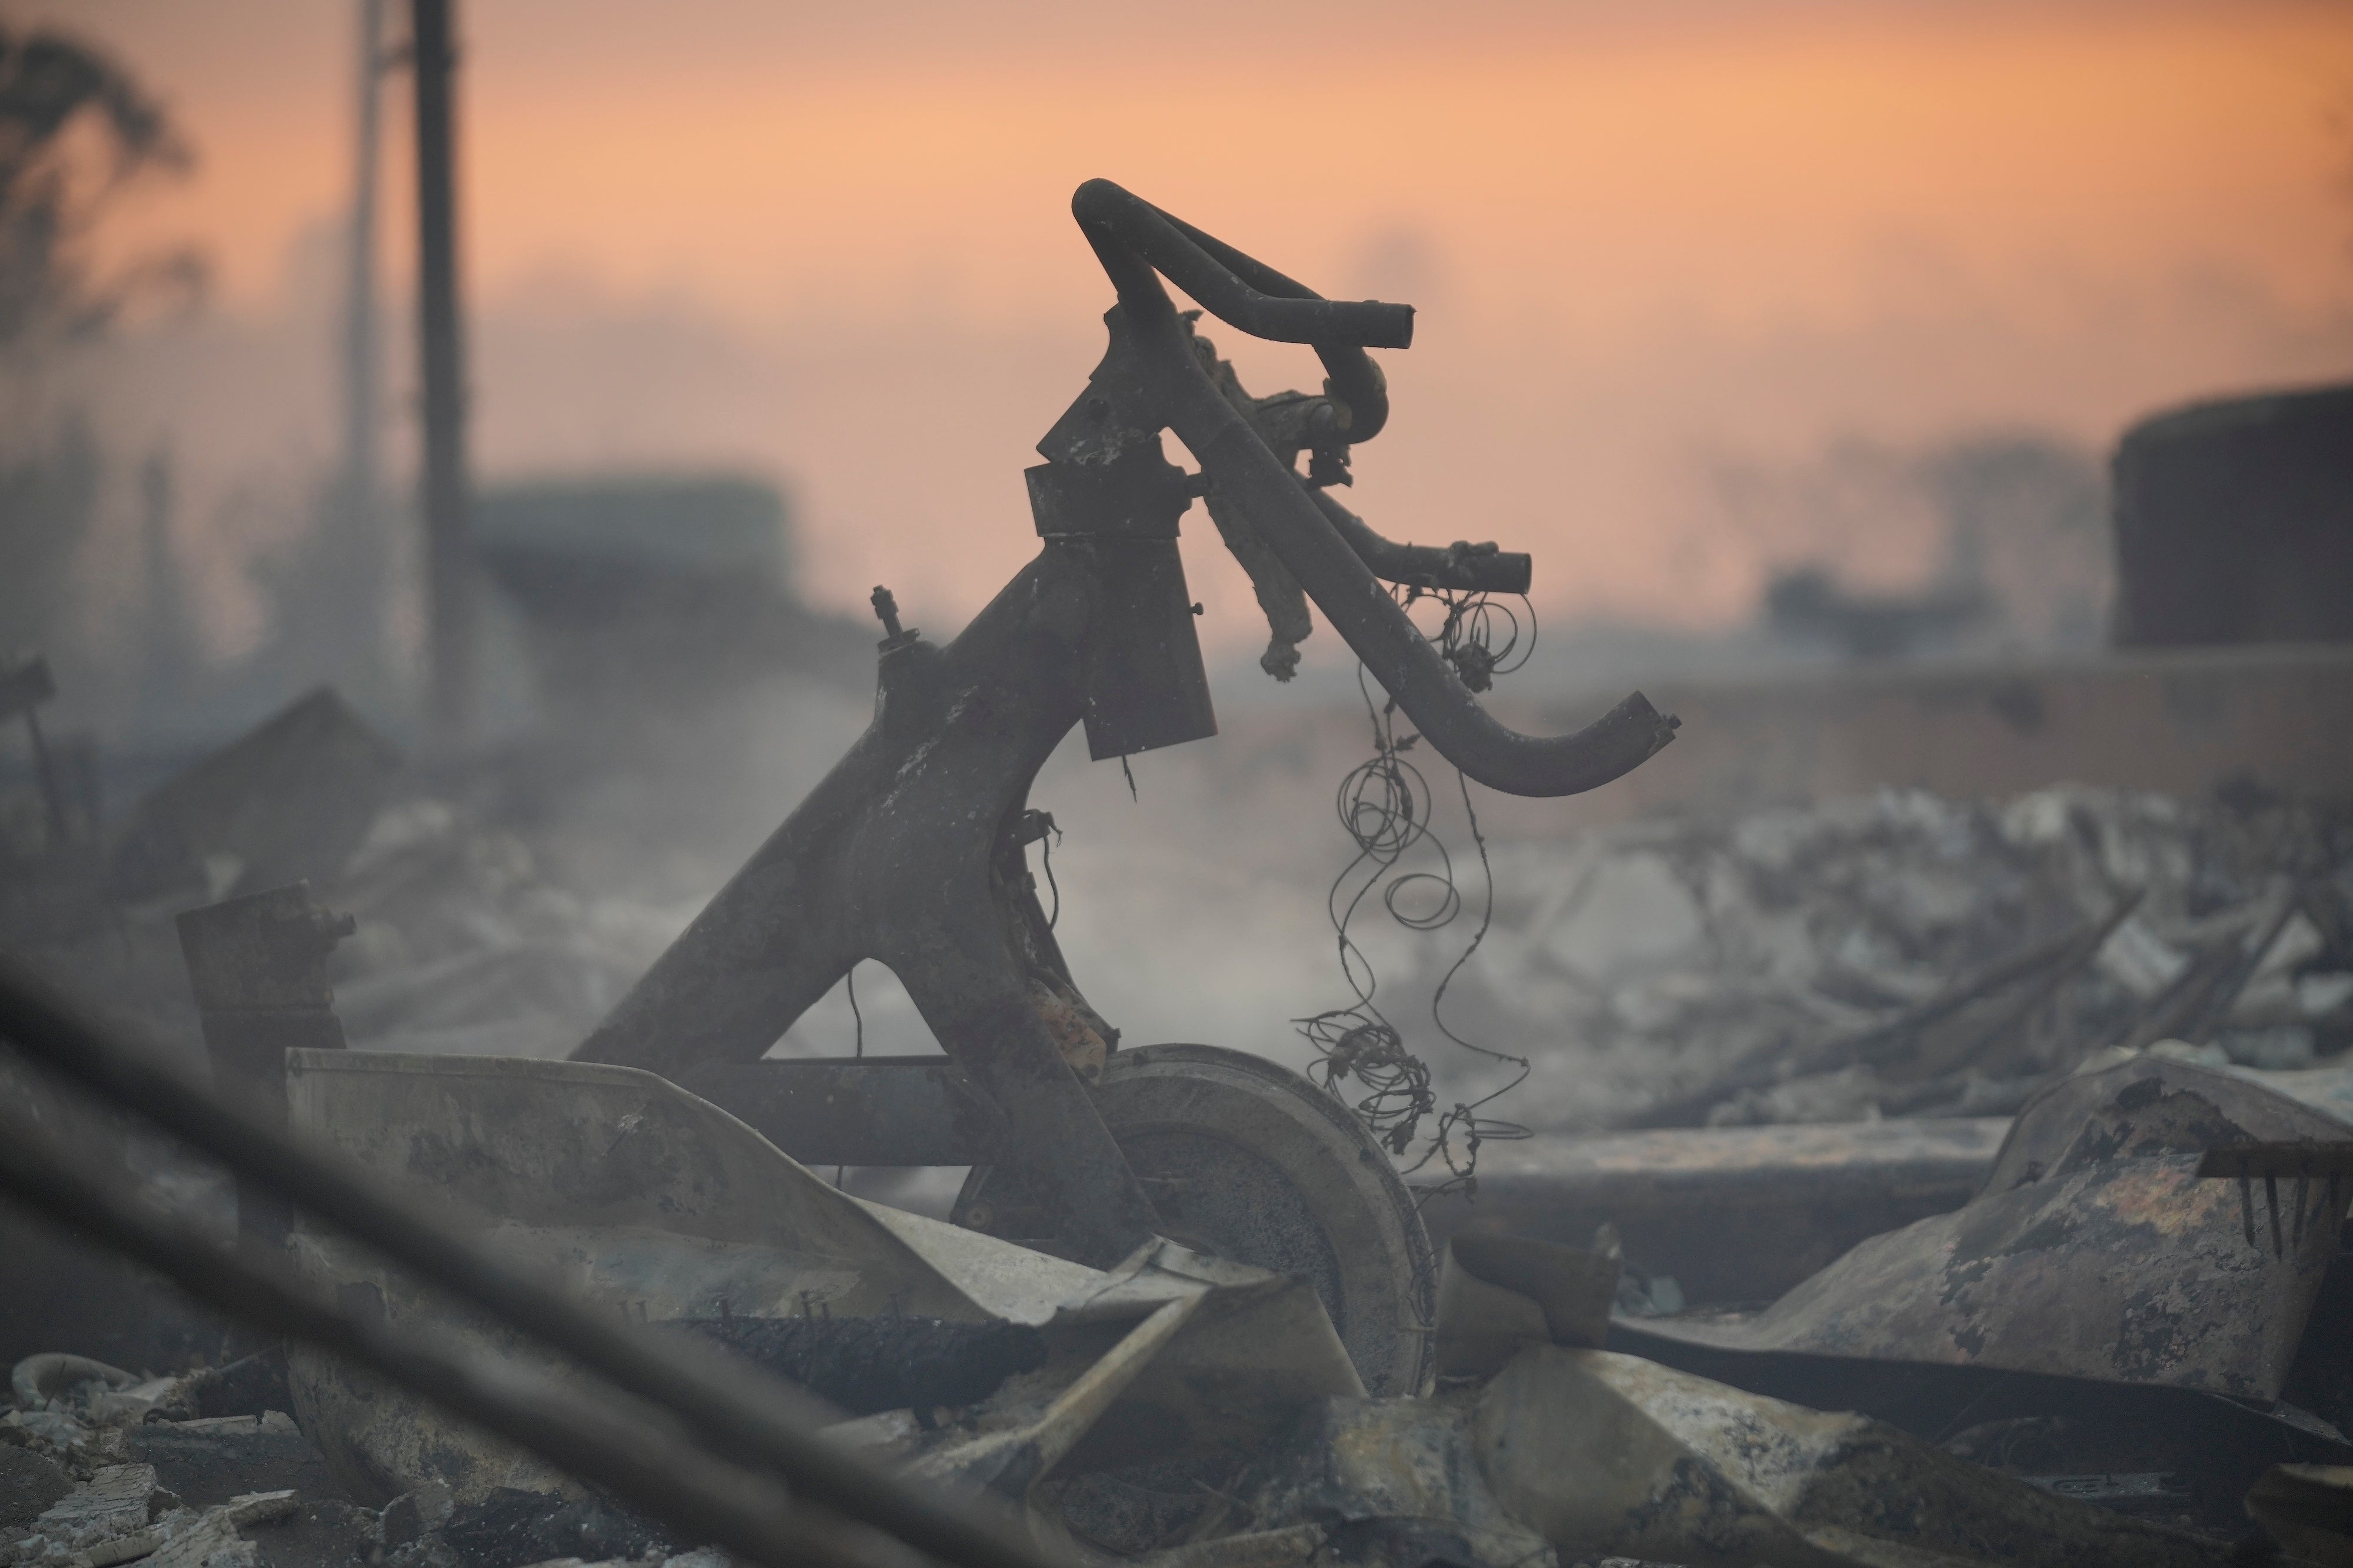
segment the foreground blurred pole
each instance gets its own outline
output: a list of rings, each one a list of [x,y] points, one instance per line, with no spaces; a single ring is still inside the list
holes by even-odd
[[[431,716],[444,741],[461,739],[470,717],[474,636],[471,594],[470,492],[465,441],[465,377],[456,268],[453,104],[454,52],[452,40],[454,0],[412,0],[412,14],[420,257],[419,280]]]
[[[677,1442],[644,1427],[618,1466],[593,1452],[602,1423],[587,1411],[522,1427],[508,1426],[490,1397],[514,1382],[497,1369],[522,1364],[493,1354],[460,1376],[448,1365],[454,1346],[418,1342],[388,1323],[368,1326],[317,1298],[299,1322],[291,1292],[270,1286],[267,1247],[229,1252],[171,1219],[139,1226],[76,1176],[69,1153],[41,1146],[20,1109],[0,1101],[0,1185],[157,1268],[225,1310],[359,1360],[661,1515],[671,1506],[645,1490],[666,1474],[691,1487],[734,1486],[733,1477],[770,1478],[816,1508],[881,1531],[948,1568],[1057,1568],[1074,1561],[1067,1552],[1048,1556],[993,1517],[887,1473],[818,1430],[827,1420],[793,1384],[692,1337],[642,1326],[567,1294],[395,1192],[349,1159],[313,1149],[246,1104],[196,1082],[153,1031],[118,1019],[103,1024],[20,960],[0,952],[0,1040],[85,1092],[154,1124],[241,1177],[267,1184],[308,1213],[510,1331],[568,1357],[593,1377],[683,1428]],[[832,1554],[822,1517],[754,1541],[714,1515],[695,1527],[754,1560],[809,1568],[794,1559]]]

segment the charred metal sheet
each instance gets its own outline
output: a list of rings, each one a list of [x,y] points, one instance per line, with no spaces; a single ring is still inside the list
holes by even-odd
[[[1921,1564],[2052,1563],[2141,1568],[2223,1564],[2232,1547],[2053,1493],[1956,1458],[1864,1415],[1819,1411],[1741,1391],[1630,1356],[1540,1346],[1525,1352],[1482,1392],[1473,1424],[1480,1469],[1504,1510],[1564,1552],[1692,1564],[1694,1568],[1921,1568]]]
[[[1059,1463],[1145,1462],[1194,1446],[1249,1448],[1314,1395],[1364,1390],[1314,1290],[1303,1282],[1155,1242],[1113,1275],[844,1195],[717,1109],[649,1073],[592,1064],[316,1051],[289,1057],[292,1122],[376,1173],[432,1193],[453,1225],[493,1241],[503,1256],[559,1272],[577,1292],[635,1321],[719,1320],[724,1334],[785,1342],[827,1331],[748,1326],[744,1320],[868,1320],[865,1329],[834,1331],[873,1348],[907,1319],[939,1320],[944,1334],[985,1337],[987,1324],[1027,1326],[1047,1332],[1048,1365],[1008,1377],[980,1431],[944,1429],[924,1448],[944,1476],[1018,1493]],[[289,1358],[296,1412],[355,1495],[386,1496],[437,1479],[473,1500],[503,1485],[546,1491],[568,1485],[541,1463],[328,1356],[298,1348]],[[530,1341],[448,1302],[370,1250],[305,1223],[292,1237],[295,1261],[316,1282],[379,1302],[384,1318],[554,1368]],[[1094,1370],[1110,1348],[1172,1303],[1185,1311],[1116,1366]]]
[[[1672,1276],[1690,1301],[1725,1302],[1770,1300],[1866,1238],[1960,1206],[1981,1186],[2010,1124],[2007,1118],[1662,1131],[1594,1136],[1545,1135],[1482,1148],[1476,1195],[1440,1195],[1420,1210],[1437,1247],[1457,1235],[1511,1234],[1583,1248],[1605,1221],[1618,1226],[1628,1258],[1651,1274]]]
[[[307,879],[326,883],[341,871],[374,819],[399,760],[396,752],[369,728],[331,688],[321,688],[149,793],[133,805],[111,850],[109,879],[117,896],[137,900],[193,887],[237,893]]]
[[[2062,1079],[2024,1106],[1986,1180],[1985,1192],[2000,1192],[2041,1178],[2082,1138],[2087,1149],[2104,1149],[2126,1158],[2151,1153],[2200,1152],[2242,1142],[2311,1140],[2333,1143],[2353,1137],[2353,1121],[2275,1087],[2275,1080],[2299,1079],[2308,1075],[2212,1069],[2164,1056],[2142,1055],[2104,1070]]]
[[[1432,1256],[1409,1194],[1360,1123],[1328,1095],[1279,1064],[1215,1047],[1175,1044],[1127,1049],[1109,1058],[1092,1098],[1115,1142],[1152,1194],[1168,1233],[1204,1251],[1309,1280],[1324,1302],[1368,1387],[1382,1393],[1411,1393],[1426,1378]],[[1062,1231],[1052,1194],[1007,1165],[1007,1121],[958,1067],[940,1057],[703,1063],[679,1075],[680,1085],[745,1122],[804,1165],[975,1165],[954,1213],[957,1225],[1008,1239],[1041,1241]]]
[[[751,1063],[705,1062],[682,1070],[675,1082],[743,1121],[794,1158],[808,1165],[967,1165],[1002,1159],[1008,1132],[1006,1117],[962,1068],[943,1057],[872,1058],[851,1059],[764,1059]]]
[[[2338,1121],[2353,1123],[2353,1063],[2340,1060],[2339,1064],[2304,1069],[2273,1070],[2237,1067],[2222,1070],[2291,1098]]]
[[[1596,1349],[1604,1343],[1621,1269],[1617,1252],[1584,1251],[1523,1237],[1458,1236],[1449,1242],[1440,1269],[1435,1331],[1437,1373],[1441,1378],[1496,1373],[1528,1344],[1554,1343]]]
[[[2250,1141],[2253,1133],[2333,1142],[2353,1139],[2353,1130],[2239,1079],[2166,1059],[2139,1059],[2062,1084],[2030,1105],[2010,1135],[1985,1191],[1961,1209],[1866,1241],[1761,1312],[1649,1321],[1632,1336],[1729,1350],[1959,1365],[2200,1390],[2263,1402],[2279,1398],[2324,1274],[2337,1254],[2338,1214],[2311,1225],[2278,1255],[2247,1247],[2240,1200],[2230,1184],[2199,1177],[2204,1149]]]

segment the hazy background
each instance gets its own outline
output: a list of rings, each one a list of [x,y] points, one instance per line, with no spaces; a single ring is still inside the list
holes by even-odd
[[[1388,356],[1398,416],[1359,456],[1355,504],[1394,536],[1498,538],[1537,553],[1540,609],[1708,632],[1745,621],[1774,567],[1827,558],[1856,586],[1916,586],[1948,552],[1916,473],[1959,440],[2030,437],[2096,458],[2129,416],[2197,394],[2327,376],[2353,359],[2353,15],[2340,5],[1700,1],[1633,8],[1536,4],[1128,6],[477,0],[462,7],[460,245],[473,306],[477,466],[484,479],[570,468],[723,465],[781,480],[796,507],[802,586],[819,602],[852,607],[881,580],[933,631],[959,625],[1034,548],[1018,472],[1096,357],[1108,291],[1066,213],[1076,183],[1105,174],[1335,294],[1406,299],[1421,310],[1415,350]],[[351,8],[311,0],[78,0],[6,7],[9,18],[65,26],[111,49],[164,100],[198,154],[192,174],[132,192],[93,240],[113,259],[194,241],[213,271],[204,304],[15,379],[16,440],[79,410],[109,454],[86,616],[136,614],[140,458],[171,456],[170,543],[194,575],[201,655],[231,662],[272,635],[272,578],[336,453],[334,356],[353,89]],[[413,463],[406,82],[386,81],[386,440],[396,486]],[[1262,637],[1241,581],[1199,525],[1186,543],[1213,645],[1236,650]],[[1248,344],[1240,360],[1259,390],[1313,382],[1305,353]]]
[[[2084,650],[2100,642],[2108,574],[2104,462],[2126,422],[2190,397],[2343,376],[2353,363],[2353,12],[2340,4],[1681,0],[1655,4],[1023,5],[464,0],[458,173],[478,473],[482,483],[664,470],[750,475],[786,498],[797,591],[864,627],[867,589],[889,583],[911,623],[944,640],[1037,549],[1018,472],[1098,358],[1110,291],[1066,210],[1081,180],[1106,175],[1330,293],[1417,305],[1417,347],[1386,356],[1396,415],[1357,458],[1351,504],[1393,538],[1496,540],[1534,552],[1546,651],[1504,691],[1525,713],[1566,691],[1820,656],[1765,626],[1768,584],[1806,569],[1849,595],[1979,591],[1994,607],[1945,654]],[[100,277],[192,246],[209,277],[195,299],[134,310],[103,338],[0,353],[0,462],[75,521],[67,582],[0,641],[40,641],[61,682],[55,725],[94,733],[118,791],[218,740],[326,678],[396,737],[415,742],[413,183],[406,72],[386,77],[380,258],[388,551],[378,560],[321,546],[336,468],[355,68],[354,6],[323,0],[17,0],[0,22],[67,28],[112,54],[162,101],[195,155],[185,175],[141,180],[75,246]],[[1353,700],[1352,662],[1326,627],[1286,694],[1253,668],[1265,627],[1198,511],[1184,543],[1228,735],[1134,763],[1141,794],[1066,747],[1038,794],[1072,832],[1056,864],[1074,918],[1060,932],[1085,989],[1133,1039],[1206,1037],[1302,1059],[1290,1020],[1343,1002],[1322,895],[1347,858],[1330,795],[1361,735],[1328,713]],[[864,652],[851,679],[765,679],[705,712],[571,712],[575,731],[648,731],[630,762],[558,745],[532,764],[562,797],[522,826],[474,806],[387,820],[512,889],[554,884],[565,942],[601,920],[600,982],[626,983],[823,771],[865,720]],[[1399,1019],[1414,1017],[1464,934],[1366,932]],[[1525,832],[1498,871],[1506,908],[1552,908],[1580,852]],[[1309,354],[1214,331],[1256,392],[1314,384]],[[492,626],[491,734],[535,721],[510,622]],[[870,1049],[926,1044],[902,993],[864,981]],[[562,1051],[611,996],[595,993],[501,1049]],[[787,1047],[841,1051],[854,1026],[838,991]],[[1565,1015],[1534,992],[1506,998],[1540,1048]],[[387,611],[386,647],[360,656],[353,628]],[[1313,726],[1247,709],[1324,710]],[[498,947],[460,919],[451,946]]]

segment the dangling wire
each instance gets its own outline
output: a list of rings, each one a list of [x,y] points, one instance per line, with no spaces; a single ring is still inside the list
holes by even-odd
[[[1444,1181],[1420,1190],[1418,1203],[1449,1191],[1476,1191],[1475,1168],[1482,1142],[1529,1137],[1528,1129],[1480,1114],[1482,1109],[1517,1087],[1532,1071],[1528,1059],[1474,1044],[1455,1032],[1443,1016],[1443,996],[1490,932],[1493,910],[1493,872],[1465,778],[1456,770],[1456,782],[1480,864],[1484,892],[1478,927],[1432,993],[1430,1019],[1444,1040],[1463,1050],[1519,1069],[1510,1080],[1487,1095],[1440,1112],[1429,1069],[1375,1003],[1378,977],[1349,930],[1364,900],[1377,885],[1388,915],[1409,930],[1431,932],[1453,923],[1463,909],[1451,854],[1430,826],[1431,794],[1422,774],[1406,757],[1420,737],[1398,733],[1396,700],[1377,700],[1362,664],[1356,677],[1372,731],[1374,755],[1342,778],[1335,806],[1356,852],[1326,892],[1343,977],[1356,996],[1355,1005],[1293,1021],[1319,1057],[1309,1074],[1340,1099],[1342,1081],[1352,1079],[1364,1092],[1352,1108],[1376,1137],[1400,1160],[1411,1153],[1425,1118],[1434,1118],[1426,1147],[1404,1173],[1409,1175],[1440,1160],[1449,1173]],[[1524,598],[1517,611],[1481,595],[1408,586],[1399,601],[1406,609],[1426,597],[1444,606],[1444,619],[1431,642],[1472,691],[1488,689],[1493,677],[1521,668],[1533,650],[1535,618]],[[1424,844],[1436,853],[1439,868],[1391,874],[1407,853]],[[1520,647],[1524,616],[1527,647]]]
[[[1048,834],[1040,836],[1041,866],[1053,896],[1053,906],[1046,920],[1050,931],[1058,925],[1060,906],[1059,887],[1051,868],[1051,850],[1053,844],[1061,837],[1061,831],[1057,827],[1050,827]]]
[[[863,1059],[863,1034],[862,1016],[856,995],[855,985],[855,963],[843,977],[847,998],[853,1016],[854,1028],[854,1059]],[[842,1190],[845,1166],[837,1164],[834,1184],[838,1190]]]

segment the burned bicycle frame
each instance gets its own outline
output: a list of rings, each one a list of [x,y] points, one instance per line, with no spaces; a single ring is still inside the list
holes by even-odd
[[[867,731],[573,1056],[648,1068],[691,1086],[720,1064],[753,1061],[862,959],[889,965],[972,1090],[951,1105],[953,1134],[1040,1177],[1060,1196],[1067,1246],[1081,1260],[1107,1265],[1163,1227],[1069,1058],[1118,1038],[1080,994],[1036,899],[1024,848],[1042,829],[1027,799],[1037,771],[1075,723],[1098,761],[1207,737],[1217,729],[1176,542],[1178,519],[1197,495],[1248,524],[1240,554],[1261,595],[1304,592],[1432,746],[1473,780],[1525,796],[1576,795],[1621,776],[1670,742],[1675,723],[1637,692],[1577,733],[1539,739],[1493,721],[1401,609],[1383,582],[1470,591],[1524,592],[1530,559],[1487,547],[1416,548],[1386,541],[1324,495],[1353,444],[1376,436],[1388,418],[1385,379],[1365,349],[1410,344],[1410,306],[1331,300],[1104,180],[1080,186],[1072,210],[1115,289],[1108,349],[1082,393],[1037,446],[1045,461],[1025,476],[1042,549],[960,635],[942,647],[900,627],[885,594],[876,712]],[[1219,319],[1256,337],[1313,345],[1327,374],[1324,393],[1250,399],[1214,369],[1160,281],[1165,274]],[[1189,475],[1165,458],[1161,432],[1174,431],[1201,466]],[[889,1073],[892,1067],[797,1063],[818,1074]]]

